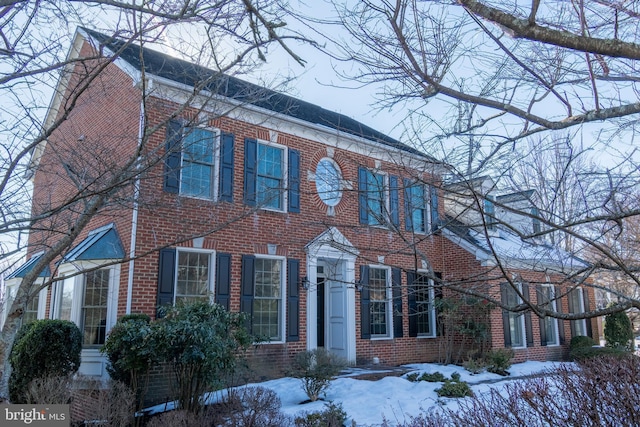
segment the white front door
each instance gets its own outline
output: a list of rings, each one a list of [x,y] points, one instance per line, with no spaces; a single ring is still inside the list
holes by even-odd
[[[307,349],[310,350],[321,347],[343,357],[350,363],[356,363],[356,327],[355,310],[356,306],[355,283],[355,262],[359,252],[335,227],[326,230],[310,242],[305,248],[307,255],[307,270],[310,286],[307,292]]]
[[[347,287],[344,278],[344,263],[338,262],[324,261],[323,264],[325,275],[325,312],[326,338],[325,345],[328,350],[346,359],[348,358],[348,314],[347,295],[346,291]]]

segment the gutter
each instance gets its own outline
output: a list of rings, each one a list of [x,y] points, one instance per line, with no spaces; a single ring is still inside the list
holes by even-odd
[[[131,232],[129,255],[129,264],[127,284],[127,292],[126,309],[125,314],[130,314],[131,312],[133,285],[134,272],[137,237],[137,226],[139,206],[140,178],[138,174],[134,182],[133,206]],[[143,141],[145,125],[144,103],[144,99],[142,99],[140,105],[139,128],[138,143],[138,147],[140,147]],[[136,169],[140,169],[140,163],[137,161]]]

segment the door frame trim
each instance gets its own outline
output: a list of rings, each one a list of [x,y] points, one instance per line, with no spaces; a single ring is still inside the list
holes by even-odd
[[[347,316],[346,320],[347,328],[347,361],[354,364],[356,360],[356,328],[355,309],[356,305],[355,290],[355,261],[359,252],[353,246],[335,227],[331,227],[310,242],[305,249],[307,253],[306,268],[310,286],[307,292],[307,313],[306,317],[307,331],[307,350],[317,349],[317,328],[316,324],[317,314],[317,300],[318,294],[316,285],[317,281],[317,266],[320,258],[343,263],[346,286],[346,298]]]

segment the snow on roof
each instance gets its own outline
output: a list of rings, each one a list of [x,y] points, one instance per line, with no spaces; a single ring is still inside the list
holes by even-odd
[[[574,270],[588,267],[588,263],[560,248],[549,244],[531,239],[524,239],[517,235],[501,229],[485,232],[479,231],[454,220],[445,223],[443,230],[445,236],[469,251],[475,254],[478,260],[488,263],[495,263],[496,259],[507,266],[512,267],[523,267],[535,270],[552,270],[565,273]]]

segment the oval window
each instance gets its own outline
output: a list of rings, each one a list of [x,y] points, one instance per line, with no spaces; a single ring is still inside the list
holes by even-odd
[[[315,179],[316,177],[316,188],[320,199],[328,206],[336,206],[340,201],[342,193],[341,188],[341,174],[337,165],[331,160],[327,158],[319,160],[316,170]]]

